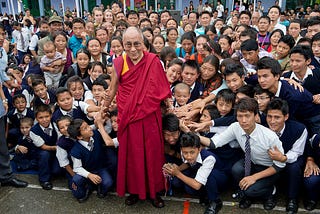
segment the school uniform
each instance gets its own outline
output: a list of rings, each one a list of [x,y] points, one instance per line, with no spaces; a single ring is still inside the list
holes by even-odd
[[[200,195],[201,198],[205,198],[208,197],[209,201],[214,201],[219,199],[219,192],[226,186],[228,178],[226,174],[223,171],[224,165],[222,161],[214,154],[209,151],[205,150],[201,150],[196,160],[196,163],[191,165],[188,162],[189,168],[183,171],[182,173],[189,177],[194,178],[198,182],[202,184],[202,188],[198,191],[192,188],[180,180],[176,177],[173,178],[172,185],[175,187],[183,187],[188,194],[196,195]],[[183,162],[187,163],[186,161]]]
[[[318,69],[320,68],[320,58],[318,57],[313,56],[311,57],[311,61],[310,65],[311,65]]]
[[[38,122],[37,124],[32,127],[30,131],[30,136],[33,141],[34,145],[39,148],[37,156],[38,160],[39,172],[39,179],[40,183],[49,182],[52,174],[59,174],[61,171],[58,161],[55,154],[55,151],[51,151],[43,150],[40,147],[44,144],[48,145],[49,146],[55,146],[56,144],[58,135],[54,128],[55,127],[51,124],[47,128],[50,129],[48,134],[44,132],[46,132],[46,128],[42,127]]]
[[[255,128],[252,133],[248,137],[237,121],[228,127],[225,131],[218,135],[213,136],[211,139],[215,147],[210,149],[215,149],[224,145],[236,139],[244,153],[246,151],[246,147],[247,141],[251,148],[250,158],[251,162],[250,161],[251,165],[249,174],[252,175],[258,172],[260,172],[272,166],[277,172],[273,175],[269,176],[262,179],[258,180],[247,189],[243,191],[246,196],[251,197],[258,197],[267,198],[271,196],[273,191],[273,186],[278,178],[279,176],[279,172],[284,169],[285,163],[275,161],[270,158],[268,154],[268,150],[276,145],[283,154],[282,142],[278,138],[276,134],[269,129],[259,124],[255,124]],[[244,159],[241,159],[233,165],[232,170],[232,174],[237,184],[245,175]]]
[[[89,90],[93,90],[92,89],[93,82],[90,76],[87,76],[87,77],[83,79],[83,81]]]
[[[289,111],[289,117],[297,120],[303,123],[307,128],[310,135],[312,136],[313,134],[320,133],[320,105],[314,104],[313,101],[313,96],[307,89],[302,92],[292,86],[285,80],[280,80],[278,84],[278,89],[275,96],[287,101],[289,106],[290,106]]]
[[[189,103],[201,97],[202,93],[203,95],[204,88],[203,84],[199,83],[201,82],[196,81],[190,88],[191,96],[190,94],[190,99],[188,100],[188,104]]]
[[[8,135],[7,139],[8,143],[11,143],[15,145],[18,141],[19,138],[23,136],[22,135],[20,129],[20,121],[21,119],[26,117],[34,119],[34,113],[30,108],[26,108],[23,112],[18,112],[16,108],[13,108],[7,115],[7,122],[9,126],[8,131]]]
[[[47,105],[55,105],[56,101],[55,93],[53,91],[49,90],[47,92],[48,99],[46,100],[41,99],[41,98],[36,96],[33,101],[33,106],[35,107],[46,104]]]
[[[291,120],[287,120],[285,123],[285,127],[277,134],[282,144],[284,151],[284,153],[287,157],[286,165],[285,169],[281,172],[281,176],[283,179],[287,187],[287,195],[288,199],[297,199],[299,194],[299,187],[301,183],[303,176],[303,169],[305,162],[305,158],[303,154],[308,134],[306,127],[301,123]]]
[[[56,157],[57,157],[60,167],[63,168],[67,166],[67,165],[71,165],[72,167],[72,163],[70,154],[71,150],[73,147],[75,142],[74,140],[70,138],[65,136],[62,136],[58,139],[57,144]],[[73,189],[71,188],[72,184],[72,176],[67,172],[66,171],[66,176],[68,180],[68,185],[69,189]]]
[[[89,173],[93,173],[99,175],[102,180],[98,187],[101,194],[105,195],[113,184],[112,178],[110,174],[106,168],[103,168],[103,164],[102,162],[103,158],[102,145],[103,141],[101,135],[95,129],[93,137],[91,137],[90,142],[86,142],[81,140],[77,140],[74,145],[70,152],[74,166],[74,171],[76,174],[73,178],[73,182],[77,187],[77,189],[73,189],[72,192],[75,198],[79,199],[84,197],[89,189],[93,189],[93,184],[88,178]],[[92,146],[89,144],[92,143]]]
[[[18,171],[22,171],[32,169],[38,170],[38,166],[37,155],[38,149],[33,143],[32,139],[28,136],[24,136],[19,138],[16,148],[19,146],[25,146],[28,150],[29,151],[25,154],[21,153],[16,153],[13,159],[13,160],[15,163]]]
[[[89,122],[91,123],[89,124],[93,124],[93,121],[88,119],[87,116],[87,109],[89,105],[87,103],[79,101],[78,103],[77,101],[78,106],[74,105],[70,111],[66,111],[62,109],[60,108],[62,107],[57,108],[52,115],[52,119],[51,119],[55,124],[59,118],[66,115],[69,116],[74,119],[82,119]]]
[[[307,68],[307,71],[302,81],[299,80],[296,76],[293,71],[290,71],[284,74],[283,77],[292,79],[299,83],[313,95],[320,94],[320,68],[317,68],[312,70],[309,68]]]
[[[308,177],[303,177],[303,182],[306,194],[307,200],[311,200],[315,202],[319,200],[320,195],[318,190],[320,185],[320,175],[317,175],[313,174]],[[308,157],[312,157],[317,165],[320,166],[320,147],[319,145],[320,141],[320,137],[319,135],[315,135],[310,139],[310,143],[307,143],[305,149],[305,156]]]

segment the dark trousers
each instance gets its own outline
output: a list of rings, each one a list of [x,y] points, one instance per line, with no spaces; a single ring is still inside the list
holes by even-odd
[[[7,145],[5,136],[5,132],[4,117],[1,117],[0,120],[0,182],[6,181],[12,179],[13,177],[12,168],[11,170],[10,162],[10,158]]]
[[[25,54],[27,54],[27,52],[25,52],[18,50],[18,64],[21,64],[22,62],[22,60]]]
[[[118,149],[116,148],[107,147],[103,147],[103,160],[102,160],[104,164],[103,165],[104,168],[106,168],[112,177],[113,180],[116,180],[117,176],[117,172],[118,158]]]
[[[319,197],[319,190],[318,192],[320,185],[320,175],[312,175],[309,177],[305,177],[304,180],[304,186],[306,190],[308,200],[310,200],[317,201]]]
[[[227,186],[228,179],[227,175],[223,172],[219,170],[215,169],[213,169],[207,179],[206,185],[201,188],[200,190],[196,190],[186,184],[182,181],[176,177],[173,178],[172,186],[179,188],[184,188],[185,191],[189,194],[193,195],[197,195],[201,197],[203,197],[207,196],[210,201],[213,201],[219,198],[219,192],[224,189],[222,188]],[[194,178],[196,177],[197,171],[190,168],[185,170],[182,173],[189,177]]]
[[[43,150],[39,150],[38,153],[38,157],[39,177],[39,181],[42,182],[46,182],[50,181],[52,175],[56,175],[61,174],[62,170],[59,165],[58,161],[56,157],[56,153],[54,152]]]
[[[291,163],[286,163],[286,165],[285,169],[281,172],[280,173],[280,180],[281,188],[283,185],[286,189],[288,199],[298,199],[300,188],[301,182],[303,178],[303,169],[305,162],[305,158],[301,155],[295,162]]]
[[[73,176],[73,183],[75,184],[77,188],[76,189],[72,189],[72,192],[75,198],[79,199],[84,197],[86,193],[87,189],[92,190],[95,188],[95,185],[88,179],[77,174]],[[100,176],[102,180],[100,184],[97,185],[98,188],[99,186],[102,194],[106,194],[112,185],[113,183],[112,177],[111,176],[107,170],[108,169],[101,169],[94,173]]]
[[[274,174],[274,175],[258,180],[252,185],[244,191],[245,195],[252,198],[259,197],[266,199],[266,198],[270,197],[273,191],[273,187],[276,181],[279,177],[279,173]],[[237,184],[244,178],[244,171],[245,173],[244,166],[244,159],[241,159],[233,165],[232,170],[232,174]],[[256,165],[252,163],[251,164],[251,175],[262,171],[268,168],[267,166]]]

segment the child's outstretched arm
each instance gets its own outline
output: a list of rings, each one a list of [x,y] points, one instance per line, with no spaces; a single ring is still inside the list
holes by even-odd
[[[95,124],[101,135],[104,141],[107,146],[113,146],[115,145],[113,141],[106,131],[105,131],[104,127],[103,123],[104,125],[104,119],[102,117],[101,113],[98,113],[95,118]]]

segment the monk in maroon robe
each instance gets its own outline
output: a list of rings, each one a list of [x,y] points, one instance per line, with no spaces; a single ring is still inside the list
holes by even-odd
[[[144,200],[149,196],[153,201],[153,205],[160,208],[164,206],[164,202],[157,193],[164,189],[164,178],[162,172],[162,167],[164,163],[164,146],[162,132],[162,120],[160,106],[160,102],[171,96],[170,87],[159,59],[155,54],[144,52],[143,38],[141,33],[136,27],[129,27],[123,35],[123,41],[126,53],[114,60],[114,70],[110,87],[109,100],[110,102],[117,91],[118,121],[118,130],[119,152],[118,163],[117,186],[117,191],[120,196],[124,196],[127,191],[131,194],[126,200],[126,205],[131,205],[137,202],[139,198]]]

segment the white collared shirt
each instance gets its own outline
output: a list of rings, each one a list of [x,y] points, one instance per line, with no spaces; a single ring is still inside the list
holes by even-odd
[[[206,185],[207,180],[210,174],[213,169],[216,162],[216,161],[215,157],[211,155],[206,158],[207,159],[202,160],[201,155],[200,153],[199,153],[196,160],[196,163],[198,163],[202,165],[198,170],[195,178],[194,178],[195,180],[203,185]],[[188,163],[183,157],[182,153],[181,152],[181,156],[184,163]]]
[[[272,160],[268,154],[268,150],[274,148],[276,145],[280,152],[284,153],[282,143],[279,139],[277,135],[271,130],[259,124],[255,124],[256,127],[250,135],[251,157],[251,161],[255,164],[271,167],[274,163],[278,167],[283,168],[286,164],[281,162]],[[242,150],[245,151],[246,134],[238,122],[233,122],[225,131],[218,135],[216,135],[211,138],[214,143],[216,147],[220,147],[224,145],[233,140],[237,140]]]
[[[295,72],[292,72],[290,76],[290,79],[295,79],[300,82],[303,83],[308,76],[311,75],[312,77],[313,73],[312,71],[308,66],[305,74],[302,80],[296,76]]]
[[[36,147],[40,147],[44,144],[45,144],[44,138],[43,140],[39,135],[37,135],[31,131],[30,132],[30,137],[33,141],[33,142]],[[53,127],[51,123],[50,124],[47,128],[50,128],[51,129],[50,134],[51,135],[52,135]],[[41,129],[44,131],[45,128],[39,124]]]
[[[297,161],[298,157],[302,155],[304,151],[305,145],[308,135],[307,129],[305,128],[302,134],[295,142],[292,146],[292,148],[285,154],[287,157],[286,163],[292,163],[296,161]],[[285,123],[283,129],[279,132],[281,137],[284,131],[286,126],[285,127]]]
[[[87,178],[90,173],[90,172],[83,168],[81,159],[78,159],[72,156],[71,156],[73,163],[73,171],[77,174],[81,175],[83,177]],[[79,143],[84,147],[90,151],[92,149],[89,146],[89,142],[88,142],[81,140],[77,140],[79,141],[75,143]],[[91,136],[90,141],[94,139]]]

